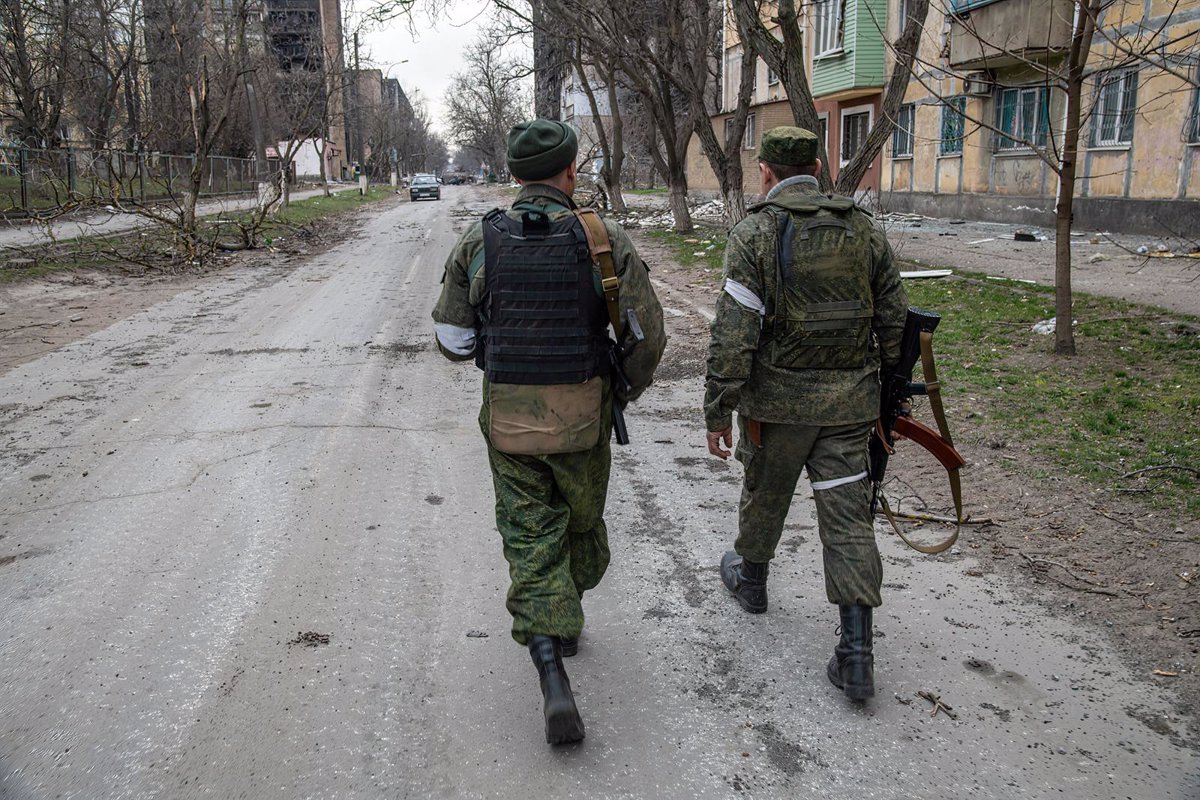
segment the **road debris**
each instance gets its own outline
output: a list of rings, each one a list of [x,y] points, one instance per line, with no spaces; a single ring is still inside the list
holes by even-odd
[[[1161,677],[1178,677],[1179,673],[1176,671],[1170,671],[1159,669],[1154,669],[1152,673],[1153,675]]]
[[[487,632],[480,630],[469,630],[466,634],[466,638],[487,638],[490,636]]]
[[[330,642],[330,635],[320,633],[313,631],[307,631],[303,632],[299,632],[295,638],[288,642],[289,646],[294,645],[301,645],[314,648],[323,645],[328,645]]]
[[[930,702],[934,705],[930,715],[932,717],[936,716],[940,710],[947,716],[954,720],[957,720],[957,714],[950,705],[944,702],[940,696],[926,690],[921,690],[916,693],[917,696]]]

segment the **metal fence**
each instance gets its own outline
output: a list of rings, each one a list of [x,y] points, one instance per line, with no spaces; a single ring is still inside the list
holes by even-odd
[[[28,214],[53,210],[71,203],[93,201],[143,202],[178,198],[189,183],[195,157],[151,152],[132,152],[68,148],[45,150],[0,144],[0,214]],[[270,160],[265,164],[255,159],[210,155],[203,165],[200,197],[211,197],[254,192],[259,182],[276,173],[280,166],[277,160]]]

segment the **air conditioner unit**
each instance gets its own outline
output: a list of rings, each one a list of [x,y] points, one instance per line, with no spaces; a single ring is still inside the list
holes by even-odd
[[[964,81],[964,92],[969,95],[976,96],[989,96],[992,94],[994,83],[989,73],[985,72],[980,72],[967,75]]]

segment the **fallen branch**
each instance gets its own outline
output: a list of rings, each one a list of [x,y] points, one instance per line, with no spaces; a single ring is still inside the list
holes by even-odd
[[[1168,470],[1178,470],[1188,472],[1194,475],[1200,476],[1200,469],[1178,464],[1167,464],[1146,467],[1121,475],[1120,478],[1124,479],[1150,472]]]
[[[1034,558],[1023,552],[1017,552],[1029,562],[1031,571],[1049,579],[1065,587],[1078,591],[1099,594],[1112,597],[1120,597],[1120,593],[1100,586],[1094,582],[1080,576],[1064,565],[1056,561],[1040,558]],[[1075,586],[1051,575],[1047,569],[1038,569],[1038,564],[1058,567],[1075,579],[1089,585],[1085,587]]]
[[[914,513],[893,512],[894,517],[918,521],[923,521],[950,524],[959,524],[958,520],[947,516],[930,514]],[[960,524],[967,525],[986,525],[993,524],[992,518],[973,518],[967,517],[962,520]],[[880,510],[876,515],[886,515]]]
[[[918,697],[933,703],[933,709],[929,716],[936,716],[940,710],[953,720],[957,720],[957,715],[951,706],[943,701],[940,696],[925,690],[921,690],[916,693]]]

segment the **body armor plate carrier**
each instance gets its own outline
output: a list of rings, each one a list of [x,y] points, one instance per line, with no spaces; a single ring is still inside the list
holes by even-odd
[[[865,365],[870,345],[873,304],[870,243],[867,233],[854,227],[849,216],[854,203],[846,198],[816,197],[809,208],[775,206],[771,211],[775,218],[777,235],[776,292],[765,326],[769,339],[768,356],[772,364],[787,369],[855,369]]]
[[[481,308],[483,349],[478,361],[489,382],[530,385],[580,384],[602,373],[607,367],[608,338],[606,331],[609,322],[604,302],[596,290],[592,259],[581,223],[573,215],[554,221],[540,211],[526,210],[518,220],[499,210],[494,210],[483,219],[486,298]]]

